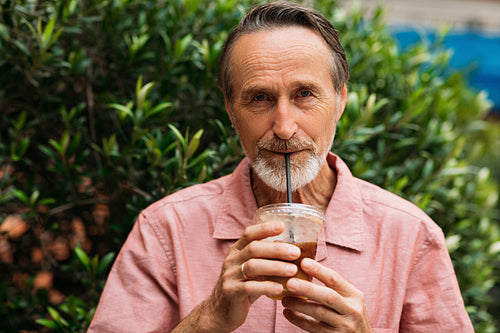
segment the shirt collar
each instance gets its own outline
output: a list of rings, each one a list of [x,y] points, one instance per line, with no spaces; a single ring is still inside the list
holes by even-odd
[[[244,158],[231,175],[225,185],[221,205],[215,223],[213,237],[217,239],[238,239],[241,235],[246,227],[253,224],[253,216],[258,207],[252,189],[250,174],[250,165],[247,158]]]
[[[325,216],[327,222],[324,228],[326,242],[355,250],[361,252],[365,250],[365,223],[363,217],[363,210],[362,197],[357,180],[352,174],[343,160],[333,153],[329,153],[327,157],[327,161],[331,168],[335,169],[337,173],[337,184],[329,204],[326,209]]]
[[[327,157],[327,161],[331,168],[335,169],[337,173],[337,182],[335,190],[325,213],[326,222],[319,236],[317,260],[326,259],[326,246],[324,242],[362,252],[365,248],[365,225],[363,220],[361,195],[356,180],[352,175],[346,164],[335,154],[329,153]],[[246,227],[253,224],[253,215],[257,208],[257,204],[252,189],[250,177],[250,167],[248,159],[244,158],[229,178],[225,186],[221,205],[215,223],[213,237],[217,239],[238,239]]]

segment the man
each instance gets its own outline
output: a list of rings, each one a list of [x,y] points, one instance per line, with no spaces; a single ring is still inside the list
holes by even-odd
[[[466,313],[442,233],[436,224],[414,205],[379,188],[353,177],[341,159],[330,152],[337,123],[343,113],[347,97],[348,66],[334,27],[316,11],[290,3],[279,2],[256,7],[245,16],[229,37],[223,52],[219,74],[219,85],[224,93],[226,110],[240,138],[246,157],[231,175],[183,190],[152,205],[141,214],[113,267],[90,329],[97,332],[300,332],[473,332],[472,326]],[[251,219],[257,208],[270,203],[286,202],[284,153],[290,153],[293,201],[313,205],[325,211],[326,221],[320,235],[316,260],[304,259],[300,267],[316,279],[312,282],[292,278],[287,281],[287,289],[298,297],[286,297],[280,302],[264,296],[276,296],[284,290],[280,284],[261,278],[267,276],[292,277],[298,268],[290,262],[300,256],[299,249],[291,244],[262,242],[264,238],[281,233],[285,227],[279,221],[255,225]]]

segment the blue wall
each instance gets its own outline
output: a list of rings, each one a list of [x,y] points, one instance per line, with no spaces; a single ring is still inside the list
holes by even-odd
[[[453,55],[450,63],[452,67],[458,70],[462,70],[469,74],[470,85],[474,88],[480,90],[486,90],[490,99],[494,102],[493,112],[500,113],[500,34],[494,35],[479,32],[469,31],[450,31],[444,40],[444,45],[454,51]],[[421,37],[420,33],[413,29],[401,27],[392,27],[393,34],[396,38],[403,49],[419,41]],[[433,40],[433,32],[426,32],[426,39]]]

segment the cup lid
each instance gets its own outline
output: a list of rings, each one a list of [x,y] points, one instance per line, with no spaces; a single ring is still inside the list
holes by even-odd
[[[287,215],[292,214],[295,216],[311,217],[315,217],[319,221],[317,222],[323,224],[324,218],[324,213],[319,209],[311,205],[298,203],[280,203],[276,204],[272,204],[260,207],[255,214],[255,218],[269,214],[280,215]]]

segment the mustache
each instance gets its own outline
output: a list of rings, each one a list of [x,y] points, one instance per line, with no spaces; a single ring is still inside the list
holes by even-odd
[[[264,139],[257,141],[257,146],[258,150],[265,150],[281,152],[290,152],[302,150],[308,150],[317,153],[317,149],[315,144],[311,139],[298,137],[293,137],[287,140],[281,139],[277,137],[272,137],[270,138]]]

